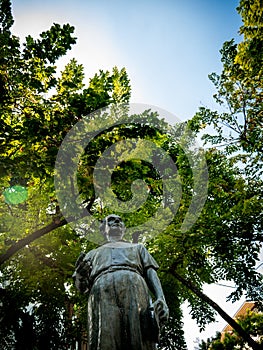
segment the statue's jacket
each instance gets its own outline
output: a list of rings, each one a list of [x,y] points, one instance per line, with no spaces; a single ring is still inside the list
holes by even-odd
[[[127,269],[138,273],[144,277],[146,272],[147,268],[151,267],[157,270],[159,267],[154,259],[142,244],[134,244],[126,242],[116,242],[114,243],[110,242],[96,249],[92,250],[86,255],[84,260],[90,261],[92,266],[89,278],[93,282],[102,274],[115,271],[116,270]]]

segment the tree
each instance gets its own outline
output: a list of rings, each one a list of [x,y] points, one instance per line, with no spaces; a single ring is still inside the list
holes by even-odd
[[[200,130],[207,126],[211,126],[214,130],[213,134],[204,134],[203,138],[206,142],[210,142],[217,147],[223,147],[226,154],[234,156],[241,161],[246,175],[250,181],[255,182],[255,175],[258,180],[262,174],[262,93],[263,31],[262,21],[263,13],[262,2],[258,0],[249,1],[245,0],[241,0],[237,10],[242,15],[243,26],[241,26],[240,32],[245,38],[237,45],[233,39],[224,43],[221,53],[221,58],[223,65],[223,69],[221,74],[212,73],[209,77],[215,86],[217,92],[214,96],[216,101],[222,108],[218,111],[213,111],[203,106],[189,123],[195,130]]]
[[[1,95],[0,99],[2,136],[0,153],[1,165],[0,169],[2,188],[7,191],[10,187],[16,196],[15,186],[34,187],[45,184],[44,192],[49,192],[50,202],[54,201],[53,173],[56,156],[60,144],[67,132],[83,115],[114,102],[125,102],[129,98],[130,88],[127,75],[124,69],[120,71],[115,67],[112,73],[101,71],[90,80],[89,85],[86,89],[83,82],[84,77],[83,66],[77,63],[73,58],[58,79],[55,75],[56,71],[55,63],[58,58],[66,53],[77,40],[72,36],[74,28],[67,24],[62,26],[55,24],[47,31],[40,34],[41,39],[35,40],[28,35],[24,48],[20,48],[19,39],[11,34],[10,29],[13,23],[10,1],[1,1],[1,17],[2,23],[0,37],[2,45],[0,64]],[[38,237],[66,223],[56,215],[56,222],[47,222],[47,226],[43,229],[43,223],[35,226],[36,234],[21,242],[4,255],[1,260],[2,263],[19,249]]]
[[[233,331],[230,335],[230,333],[222,334],[219,331],[216,336],[211,339],[207,339],[207,341],[202,341],[199,345],[199,350],[208,349],[215,350],[219,349],[226,350],[243,349],[247,349],[247,345],[245,341],[239,335],[237,332]],[[258,338],[257,340],[258,344],[262,344],[263,334],[263,318],[262,313],[252,312],[254,311],[249,311],[246,315],[240,316],[237,321],[247,333],[251,334],[253,337]]]
[[[214,344],[218,342],[218,339],[219,341],[221,337],[221,333],[219,332],[217,332],[215,336],[215,337],[208,338],[206,342],[203,340],[202,339],[200,343],[199,341],[198,348],[194,348],[197,350],[209,350],[212,343],[214,343]]]
[[[218,226],[213,227],[215,233],[219,229],[217,239],[218,244],[214,244],[212,249],[221,263],[226,259],[229,253],[233,255],[232,268],[227,273],[223,273],[220,277],[234,279],[237,289],[228,297],[237,300],[246,288],[242,288],[242,283],[248,275],[256,277],[257,273],[253,269],[259,252],[262,247],[262,209],[257,211],[258,215],[255,222],[253,212],[248,213],[246,203],[253,207],[253,202],[262,204],[262,56],[262,5],[260,1],[241,1],[238,10],[242,17],[243,25],[240,29],[240,33],[244,35],[244,40],[237,45],[233,40],[225,42],[221,51],[222,57],[223,69],[220,75],[214,73],[209,76],[216,88],[217,92],[214,96],[220,107],[216,112],[202,106],[199,111],[188,123],[192,129],[203,133],[202,138],[210,148],[211,152],[215,152],[219,155],[228,158],[232,164],[239,168],[243,178],[238,180],[239,184],[244,183],[241,187],[246,188],[248,197],[244,198],[243,204],[234,204],[229,193],[226,197],[229,208],[226,212],[228,219],[221,213],[219,217]],[[252,284],[247,297],[253,300],[254,294],[261,290],[260,286],[253,288]],[[250,253],[246,254],[245,241],[249,242]],[[210,132],[206,134],[202,131],[206,126],[210,126]],[[240,221],[240,216],[246,212],[248,218]],[[223,193],[229,180],[219,190]],[[241,194],[240,189],[238,184],[233,188]],[[220,266],[219,269],[222,273],[225,269]],[[224,228],[230,231],[224,233]],[[211,225],[211,217],[208,224]],[[234,271],[238,271],[235,277]],[[232,245],[237,243],[236,248]]]
[[[225,43],[221,51],[222,57],[223,69],[220,75],[214,73],[209,76],[218,91],[214,96],[219,105],[223,107],[221,112],[202,107],[196,115],[188,122],[191,128],[198,131],[207,126],[213,127],[213,132],[202,137],[206,144],[210,144],[211,150],[222,148],[221,153],[227,156],[235,166],[239,167],[241,173],[245,175],[241,181],[246,188],[248,197],[243,202],[243,212],[248,210],[247,220],[240,222],[240,216],[242,212],[241,208],[228,201],[232,208],[229,213],[239,212],[238,216],[232,218],[229,228],[233,226],[234,232],[230,229],[232,239],[237,241],[240,246],[239,250],[231,251],[231,254],[237,254],[240,263],[244,258],[253,265],[252,261],[257,255],[262,245],[263,238],[262,233],[262,215],[256,210],[258,214],[256,219],[248,207],[254,208],[253,202],[258,204],[262,202],[262,70],[262,60],[263,54],[262,47],[262,21],[263,9],[260,1],[241,1],[238,10],[242,17],[243,25],[240,29],[240,33],[244,35],[244,40],[236,45],[233,40]],[[242,245],[246,240],[250,242],[251,255],[246,253]],[[222,239],[218,236],[218,244],[226,244],[229,248],[229,241],[223,234]],[[232,293],[232,297],[239,298],[242,292],[238,288],[236,292]],[[225,249],[220,250],[218,245],[217,250],[222,257],[228,254]],[[237,277],[240,281],[245,279],[246,273],[242,268],[242,273]],[[223,225],[224,225],[224,218],[220,217]],[[240,188],[238,184],[236,189],[238,192]],[[253,291],[250,297],[253,299]],[[235,269],[239,270],[238,264]]]
[[[90,250],[92,245],[82,239],[66,225],[67,221],[62,218],[55,199],[53,180],[55,159],[60,144],[67,132],[83,115],[114,102],[126,102],[130,94],[129,82],[125,69],[119,70],[115,67],[111,73],[101,71],[91,79],[87,88],[84,84],[83,66],[73,59],[67,65],[61,75],[57,77],[55,62],[67,52],[76,41],[73,35],[74,28],[67,24],[63,25],[55,24],[47,31],[40,34],[40,39],[35,40],[29,35],[21,48],[19,38],[12,35],[11,28],[13,22],[10,1],[2,0],[0,4],[0,40],[2,49],[0,55],[0,77],[1,145],[0,149],[1,165],[0,172],[2,193],[0,206],[2,263],[12,256],[12,260],[2,266],[1,277],[1,337],[4,349],[64,348],[66,344],[72,344],[82,337],[81,313],[78,309],[78,318],[72,319],[74,300],[80,300],[69,291],[72,284],[71,276],[77,256],[82,249]],[[14,257],[14,253],[26,245],[26,248]],[[47,237],[41,236],[59,228]]]
[[[82,250],[87,251],[94,246],[86,237],[80,226],[74,232],[67,224],[71,219],[76,221],[77,216],[64,218],[58,205],[53,180],[54,162],[62,141],[73,125],[83,119],[93,122],[91,113],[110,104],[113,111],[123,102],[128,102],[130,95],[130,84],[125,70],[114,68],[112,73],[100,71],[89,83],[89,87],[84,86],[83,66],[72,60],[65,68],[58,79],[55,74],[55,60],[74,44],[73,27],[55,25],[48,31],[41,34],[40,39],[27,38],[24,48],[20,48],[19,39],[11,35],[12,20],[9,1],[2,1],[2,30],[0,34],[4,49],[1,60],[1,85],[3,93],[1,101],[1,119],[3,134],[1,149],[3,199],[0,210],[2,221],[1,231],[2,251],[1,259],[3,292],[9,306],[18,294],[20,300],[11,319],[5,319],[11,331],[3,334],[8,345],[16,339],[17,346],[25,329],[31,332],[35,347],[51,331],[50,343],[45,344],[45,348],[62,348],[68,340],[80,341],[83,334],[85,300],[76,295],[72,285],[71,276],[78,253]],[[99,133],[85,150],[78,168],[78,182],[82,203],[94,217],[100,218],[112,209],[96,198],[92,179],[93,171],[99,156],[112,144],[125,139],[133,138],[150,140],[166,152],[177,166],[182,190],[177,213],[166,230],[157,236],[151,235],[150,228],[146,239],[140,232],[133,232],[133,239],[142,239],[161,266],[160,273],[171,312],[171,322],[165,329],[167,337],[160,346],[167,349],[185,348],[181,326],[182,313],[179,306],[187,299],[191,305],[191,313],[202,329],[213,317],[214,313],[200,292],[204,283],[214,283],[223,278],[234,281],[237,290],[230,296],[237,299],[244,292],[254,299],[262,301],[262,278],[253,270],[262,239],[262,204],[258,200],[260,196],[260,187],[247,181],[242,171],[235,164],[235,159],[229,159],[224,152],[213,149],[206,150],[205,157],[209,172],[208,196],[201,216],[189,230],[181,230],[186,214],[195,215],[189,209],[195,190],[195,180],[200,184],[203,174],[201,170],[195,179],[187,153],[198,163],[200,156],[193,151],[192,135],[186,133],[183,140],[179,128],[164,127],[165,133],[159,130],[161,116],[146,110],[143,115],[131,117],[130,124],[119,124]],[[162,177],[149,162],[136,158],[136,152],[143,152],[143,143],[138,142],[131,159],[118,165],[112,175],[112,187],[116,197],[124,202],[133,197],[132,186],[137,179],[143,179],[148,186],[147,199],[142,207],[131,215],[124,215],[125,224],[131,228],[139,219],[142,224],[154,215],[162,204],[163,191]],[[27,200],[15,204],[13,197],[18,195],[17,185],[27,189]],[[199,113],[189,124],[195,130],[199,130],[203,117]],[[162,160],[163,152],[153,150],[150,157]],[[171,203],[175,200],[172,195],[165,200]],[[161,217],[159,224],[157,219],[156,228],[162,228]],[[69,191],[69,197],[74,200],[74,191]],[[137,123],[143,119],[150,123]],[[8,188],[14,195],[8,196]]]

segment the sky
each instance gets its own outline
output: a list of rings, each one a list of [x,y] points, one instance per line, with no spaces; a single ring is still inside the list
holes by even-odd
[[[100,70],[111,70],[115,65],[120,69],[125,67],[131,82],[132,92],[131,102],[153,105],[166,110],[182,120],[190,119],[198,110],[200,106],[217,108],[212,96],[215,91],[212,84],[208,78],[208,74],[221,71],[220,51],[223,43],[234,38],[237,42],[241,40],[238,31],[242,21],[236,10],[238,0],[135,0],[131,1],[115,0],[13,0],[13,13],[15,20],[13,32],[22,39],[29,34],[36,38],[43,31],[48,30],[53,23],[63,24],[68,23],[74,26],[77,42],[67,56],[59,61],[59,70],[73,57],[84,66],[87,80]],[[215,335],[215,331],[221,331],[226,324],[224,320],[217,318],[218,322],[207,327],[206,331],[199,334],[198,328],[194,321],[189,318],[189,309],[185,305],[184,310],[184,327],[188,350],[194,350],[194,340],[198,338],[203,339]],[[243,300],[233,305],[225,302],[226,296],[231,293],[232,289],[218,286],[206,286],[204,291],[232,316],[242,304]]]
[[[241,18],[235,10],[238,4],[237,0],[137,0],[130,1],[120,0],[44,0],[13,0],[13,10],[15,18],[14,30],[21,38],[29,34],[36,36],[43,31],[48,29],[53,23],[69,23],[75,27],[75,36],[79,39],[67,57],[60,62],[62,67],[70,58],[74,57],[84,65],[87,79],[93,76],[99,69],[111,70],[114,65],[120,68],[125,67],[131,81],[132,91],[132,97],[131,102],[139,102],[158,106],[174,114],[180,119],[184,120],[193,116],[200,106],[216,107],[212,98],[214,92],[212,84],[207,75],[215,71],[219,72],[221,67],[219,51],[224,41],[234,38],[238,40],[238,30],[241,24]]]

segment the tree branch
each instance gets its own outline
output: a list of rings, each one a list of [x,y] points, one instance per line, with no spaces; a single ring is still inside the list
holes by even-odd
[[[63,220],[55,221],[52,222],[46,226],[38,230],[37,230],[32,233],[21,239],[15,243],[10,247],[8,249],[4,254],[0,255],[0,265],[1,265],[10,258],[17,252],[21,249],[35,240],[50,232],[59,227],[66,225],[68,221],[64,219]]]
[[[32,242],[50,232],[59,227],[61,227],[75,220],[75,218],[71,218],[63,219],[56,218],[55,220],[46,226],[40,229],[35,231],[27,236],[21,239],[15,243],[10,247],[8,249],[6,252],[0,255],[0,266],[10,258],[21,249]],[[95,200],[95,196],[93,196],[90,200],[89,204],[87,205],[85,209],[85,213],[90,212],[92,206]],[[86,215],[84,213],[83,217]]]
[[[216,311],[217,311],[220,316],[236,331],[253,350],[260,350],[261,346],[253,340],[247,332],[231,317],[216,303],[206,295],[190,281],[186,279],[177,273],[174,267],[170,267],[170,273],[185,286],[209,305]]]

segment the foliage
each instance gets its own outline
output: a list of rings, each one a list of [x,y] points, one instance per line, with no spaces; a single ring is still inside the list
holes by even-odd
[[[222,147],[226,154],[233,156],[240,161],[247,177],[251,179],[262,174],[262,114],[263,88],[262,83],[263,49],[263,27],[262,22],[263,10],[261,0],[246,1],[241,0],[238,10],[242,17],[243,25],[240,29],[240,34],[244,34],[244,40],[237,45],[233,39],[224,43],[221,51],[221,58],[223,65],[223,69],[220,75],[212,73],[209,77],[215,86],[217,93],[213,96],[220,107],[219,111],[213,111],[202,106],[199,111],[189,123],[193,129],[200,130],[208,126],[212,127],[214,131],[203,135],[204,140],[211,143],[217,147]]]
[[[1,22],[0,35],[1,50],[0,57],[0,120],[1,128],[0,151],[1,164],[0,171],[2,193],[0,205],[1,231],[0,250],[4,252],[16,242],[53,221],[59,222],[61,217],[54,193],[53,177],[56,155],[61,142],[68,131],[79,119],[93,111],[114,102],[126,102],[130,94],[129,82],[125,69],[113,68],[112,72],[101,71],[92,78],[86,88],[84,80],[83,66],[73,58],[59,75],[56,69],[56,61],[67,52],[76,41],[73,35],[74,28],[68,24],[63,25],[55,24],[48,30],[40,34],[40,38],[36,40],[29,35],[22,47],[19,38],[12,34],[11,29],[13,22],[10,1],[2,0],[0,4],[0,18]],[[72,292],[72,275],[75,262],[81,250],[89,250],[94,246],[67,227],[62,227],[28,246],[3,267],[0,277],[1,305],[1,336],[3,349],[61,349],[82,338],[85,311],[78,307],[81,297]],[[26,195],[23,201],[15,200],[17,187],[25,190]],[[12,200],[8,202],[5,194],[8,189],[13,193]],[[76,302],[76,310],[72,307]]]
[[[13,259],[11,263],[2,270],[1,285],[2,302],[1,309],[1,338],[6,349],[10,348],[15,349],[50,349],[57,348],[61,349],[81,338],[82,328],[80,321],[84,316],[79,315],[78,319],[73,320],[73,304],[79,302],[80,296],[73,296],[70,290],[72,280],[70,272],[74,269],[72,260],[77,258],[81,249],[81,242],[74,232],[63,227],[59,232],[55,232],[48,237],[41,238],[38,243],[32,245],[23,251],[17,259]],[[85,249],[91,249],[87,245]]]
[[[237,288],[228,298],[237,301],[245,291],[248,298],[257,300],[262,292],[261,277],[254,269],[263,242],[262,229],[262,113],[262,67],[263,49],[262,20],[263,10],[261,1],[256,0],[250,1],[241,0],[237,10],[242,15],[243,25],[240,29],[240,34],[244,34],[244,40],[237,44],[232,40],[225,42],[221,51],[223,67],[221,74],[212,73],[209,77],[215,86],[217,92],[214,97],[219,106],[216,112],[202,106],[198,112],[188,123],[192,129],[202,133],[202,138],[212,154],[217,152],[217,156],[229,159],[215,168],[215,172],[210,168],[210,185],[215,184],[214,189],[220,192],[219,196],[220,200],[216,202],[218,210],[221,204],[229,208],[218,211],[219,215],[214,212],[207,223],[213,228],[214,239],[209,251],[215,259],[214,266],[219,278],[234,281]],[[239,169],[236,175],[232,174],[228,179],[224,179],[226,172],[229,176],[232,170],[225,168],[226,163]],[[211,182],[211,175],[219,175],[219,182]],[[218,339],[214,344],[214,348],[224,348]],[[227,271],[223,265],[231,263],[231,268]],[[227,191],[235,181],[233,190]],[[206,224],[201,224],[202,231]],[[208,126],[208,134],[204,129]],[[231,337],[229,344],[234,341]],[[254,285],[251,278],[256,281]]]
[[[206,341],[202,341],[199,345],[199,350],[211,349],[212,350],[225,350],[244,349],[248,349],[247,345],[241,337],[234,331],[231,333],[226,333],[222,334],[218,331],[216,336]],[[252,311],[248,311],[246,315],[240,316],[237,321],[251,336],[257,338],[257,342],[262,345],[263,341],[263,317],[262,313],[257,313]]]
[[[208,226],[212,224],[214,237],[213,244],[209,249],[213,256],[217,256],[214,267],[220,278],[233,280],[238,288],[229,296],[234,300],[238,300],[246,288],[248,292],[247,296],[253,299],[262,291],[258,283],[248,288],[244,287],[248,280],[258,278],[257,273],[252,270],[263,242],[262,229],[262,131],[262,66],[263,48],[262,21],[263,9],[260,0],[246,1],[241,0],[238,9],[243,21],[243,25],[240,29],[240,33],[244,35],[244,40],[237,44],[232,40],[225,42],[221,51],[223,67],[220,75],[214,73],[209,76],[216,88],[217,92],[214,97],[219,106],[216,112],[202,106],[198,112],[188,123],[191,128],[202,133],[202,137],[212,153],[217,154],[217,159],[226,156],[229,160],[218,163],[219,167],[209,168],[210,185],[219,193],[219,201],[215,202],[220,212],[209,213]],[[229,169],[234,167],[239,168],[239,177]],[[229,263],[232,255],[231,268],[226,272],[224,265]],[[211,181],[211,176],[217,176],[217,181]],[[201,130],[209,127],[209,133]],[[202,230],[207,225],[203,223]],[[226,173],[231,177],[225,178]],[[225,167],[227,163],[231,166]]]
[[[221,334],[220,332],[217,332],[215,336],[215,337],[208,338],[206,341],[206,343],[203,339],[198,345],[198,350],[209,350],[212,343],[214,343],[214,344],[218,342],[219,340],[220,342]]]
[[[201,215],[194,225],[187,232],[181,229],[186,216],[194,217],[189,208],[194,195],[194,179],[201,185],[204,172],[200,171],[196,180],[186,150],[197,163],[198,155],[193,148],[192,135],[186,135],[184,148],[178,128],[168,128],[160,121],[161,117],[150,111],[138,116],[134,115],[129,124],[109,128],[96,136],[85,149],[78,168],[77,179],[82,202],[93,216],[100,219],[112,209],[96,197],[92,178],[97,161],[103,152],[114,143],[131,138],[150,140],[164,150],[176,164],[182,193],[178,201],[178,210],[170,225],[157,236],[152,235],[150,227],[147,233],[133,232],[133,239],[137,238],[144,243],[160,265],[159,273],[171,313],[171,320],[165,327],[160,349],[185,349],[185,342],[183,338],[181,304],[187,300],[192,314],[202,329],[214,316],[213,310],[174,277],[173,270],[201,290],[204,283],[214,283],[222,279],[233,281],[237,287],[230,297],[235,301],[243,293],[255,300],[262,301],[262,277],[253,270],[262,241],[262,205],[259,175],[261,170],[261,108],[262,98],[260,49],[257,56],[253,55],[248,40],[259,40],[260,21],[252,16],[254,11],[246,1],[241,1],[239,10],[244,19],[244,45],[231,42],[225,44],[222,50],[223,71],[220,76],[211,75],[218,89],[217,102],[227,102],[230,111],[221,113],[203,109],[188,123],[197,133],[205,124],[214,124],[216,134],[203,136],[208,141],[225,143],[226,147],[220,151],[214,148],[206,150],[205,157],[209,173],[208,196]],[[0,150],[1,163],[0,174],[2,191],[18,185],[27,189],[27,198],[25,202],[9,203],[3,195],[0,203],[1,231],[0,249],[3,253],[32,232],[40,230],[51,222],[61,224],[63,219],[55,196],[53,179],[55,159],[60,145],[68,131],[79,121],[84,119],[89,123],[93,122],[91,113],[110,104],[112,110],[129,101],[130,87],[126,71],[113,68],[112,72],[98,72],[85,87],[83,66],[73,58],[59,75],[56,68],[57,59],[66,53],[75,42],[72,26],[55,24],[37,39],[28,36],[23,47],[11,31],[13,20],[9,1],[2,0],[0,10],[1,31],[0,76],[1,145]],[[73,231],[68,225],[64,225],[19,250],[3,267],[1,274],[2,314],[1,322],[2,336],[6,348],[41,348],[41,342],[45,349],[72,347],[71,341],[80,342],[85,335],[85,298],[76,293],[72,285],[71,275],[79,252],[91,250],[95,245],[89,241],[86,228]],[[132,198],[135,181],[141,178],[145,183],[145,194],[147,199],[142,207],[132,214],[122,215],[128,228],[148,221],[162,205],[163,188],[161,175],[149,162],[136,158],[136,152],[144,153],[143,145],[138,142],[130,160],[121,162],[114,170],[112,176],[112,189],[117,198],[125,203]],[[252,26],[246,20],[246,16],[258,24],[253,37],[245,31]],[[156,122],[156,127],[135,123],[142,119]],[[222,123],[235,130],[235,136],[221,127]],[[158,215],[156,222],[156,229],[164,227]],[[241,160],[247,164],[244,171],[235,160]],[[151,158],[163,159],[161,154],[152,152]],[[68,196],[68,205],[75,195],[73,190]],[[167,132],[161,132],[157,126],[161,124]],[[165,200],[172,204],[173,194]],[[247,58],[250,54],[256,59],[252,62]]]

